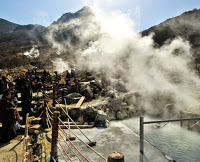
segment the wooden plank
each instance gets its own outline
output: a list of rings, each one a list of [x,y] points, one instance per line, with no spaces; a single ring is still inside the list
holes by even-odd
[[[95,126],[91,125],[78,125],[79,128],[82,129],[86,129],[93,128]],[[70,129],[79,129],[76,127],[78,126],[72,125],[71,124]],[[59,126],[63,129],[67,129],[67,127],[63,125],[61,125]]]
[[[67,105],[67,108],[75,108],[77,106],[74,104],[70,104],[72,105]],[[64,106],[65,108],[65,105]]]
[[[66,105],[62,104],[56,104],[56,108],[61,108],[59,107],[66,108]],[[74,104],[70,104],[72,105],[67,105],[67,108],[75,108],[76,105]]]
[[[63,121],[64,122],[59,124],[62,125],[63,125],[63,123],[68,126],[69,123],[71,125],[69,126],[74,125],[76,125],[72,122],[71,122],[67,123],[69,122]],[[81,125],[83,123],[79,122],[76,122],[77,125]]]
[[[86,97],[82,96],[76,105],[75,108],[80,108],[80,107],[82,104],[85,98]]]

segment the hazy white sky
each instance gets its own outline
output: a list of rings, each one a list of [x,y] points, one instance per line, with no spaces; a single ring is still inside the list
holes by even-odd
[[[46,26],[59,18],[63,14],[67,12],[75,12],[81,8],[86,5],[95,5],[106,11],[119,10],[123,12],[128,14],[134,20],[136,25],[136,29],[141,31],[159,23],[169,18],[177,16],[186,11],[191,10],[195,8],[200,9],[200,1],[198,0],[137,0],[70,0],[72,1],[66,0],[36,0],[32,1],[24,0],[0,0],[0,18],[2,18],[18,24],[40,24]]]

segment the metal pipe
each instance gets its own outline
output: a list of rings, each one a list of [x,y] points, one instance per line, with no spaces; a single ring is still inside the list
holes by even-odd
[[[171,120],[178,116],[180,113],[176,114],[173,118],[169,119]],[[167,125],[168,124],[170,123],[168,122],[164,124],[163,127]]]
[[[144,145],[144,124],[143,126],[144,122],[143,120],[144,120],[142,116],[140,116],[140,162],[143,162],[143,155],[144,149],[143,151],[144,147],[143,149]]]
[[[182,120],[183,115],[183,111],[181,109],[180,113],[180,117]],[[183,122],[181,120],[180,122],[180,126],[182,127],[183,126]]]
[[[187,118],[179,119],[167,120],[163,120],[153,121],[149,121],[143,122],[143,124],[147,124],[158,123],[167,122],[171,122],[184,121],[196,120],[200,120],[200,117],[196,117],[198,118]]]
[[[196,120],[200,120],[200,117],[192,118],[186,118],[178,119],[164,120],[152,121],[148,121],[144,122],[144,118],[142,117],[140,117],[140,162],[143,162],[144,152],[144,124],[148,124],[159,123],[166,122],[164,123],[169,122],[186,121]],[[180,112],[181,116],[182,118],[182,112]]]

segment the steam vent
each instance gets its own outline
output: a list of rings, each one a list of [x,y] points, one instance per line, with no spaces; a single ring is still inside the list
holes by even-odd
[[[4,19],[0,19],[0,162],[47,162],[67,161],[76,162],[162,162],[200,162],[200,156],[200,72],[200,9],[194,9],[167,20],[146,30],[137,29],[138,22],[135,17],[119,10],[111,10],[112,2],[96,0],[92,2],[81,1],[88,5],[77,11],[69,8],[70,5],[56,6],[48,8],[53,2],[49,1],[45,4],[46,8],[42,9],[42,2],[37,1],[37,9],[32,2],[23,9],[19,9],[27,3],[23,1],[23,5],[19,2],[16,6],[21,17],[17,19],[17,14],[8,16]],[[34,18],[30,18],[25,24],[25,16],[30,17],[30,12],[37,12]],[[68,6],[67,13],[62,12],[64,6]],[[5,19],[15,20],[16,24]],[[10,14],[16,9],[9,9]],[[140,15],[138,8],[136,16]],[[37,25],[38,21],[43,25]],[[29,24],[31,20],[34,24]]]

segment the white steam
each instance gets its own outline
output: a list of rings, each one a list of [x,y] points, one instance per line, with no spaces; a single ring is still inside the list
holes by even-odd
[[[52,61],[54,66],[54,70],[58,72],[59,73],[61,73],[69,69],[69,67],[68,63],[64,61],[60,58],[58,58]]]
[[[193,59],[189,43],[181,38],[177,38],[169,44],[165,44],[160,48],[154,48],[154,45],[152,35],[143,37],[138,33],[134,31],[134,23],[129,17],[129,16],[119,11],[108,12],[104,12],[95,6],[92,8],[96,18],[90,16],[87,21],[87,28],[84,24],[82,18],[76,18],[62,25],[55,25],[48,36],[49,40],[53,43],[55,47],[61,51],[68,48],[68,51],[73,51],[73,54],[77,56],[77,66],[82,67],[88,66],[91,69],[99,71],[104,70],[106,77],[110,79],[114,88],[117,82],[123,82],[127,90],[141,93],[144,101],[144,109],[153,113],[155,109],[164,109],[166,104],[173,104],[176,108],[183,109],[198,102],[199,97],[197,93],[199,91],[200,83],[199,77],[196,75],[191,66]],[[53,36],[58,29],[75,27],[73,26],[78,26],[74,33],[79,39],[78,47],[68,40],[62,43],[55,40]],[[59,68],[67,70],[68,66],[59,66],[67,63],[54,62],[58,72]]]
[[[38,51],[37,46],[33,46],[30,51],[27,51],[23,54],[26,56],[31,58],[35,58],[39,57],[40,53],[39,55],[39,49]]]

